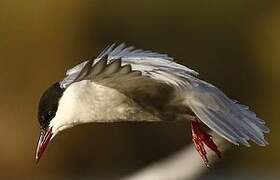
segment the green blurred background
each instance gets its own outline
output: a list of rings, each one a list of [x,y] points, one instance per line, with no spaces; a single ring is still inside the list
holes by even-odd
[[[0,0],[0,77],[1,81],[0,96],[0,114],[1,118],[0,133],[0,179],[75,179],[97,177],[96,179],[117,179],[144,167],[181,149],[190,143],[189,126],[186,122],[166,123],[148,123],[86,124],[66,131],[58,135],[50,145],[39,165],[35,164],[34,158],[39,129],[37,118],[37,104],[42,92],[52,83],[63,78],[66,69],[88,58],[94,57],[106,46],[115,42],[126,42],[137,47],[170,54],[180,62],[200,72],[200,77],[216,85],[231,97],[247,105],[261,117],[266,120],[272,132],[266,136],[270,144],[267,148],[255,146],[251,148],[235,147],[225,155],[224,161],[214,169],[204,174],[202,180],[218,176],[227,177],[254,177],[258,179],[280,178],[280,139],[280,70],[280,2],[264,0],[163,0],[124,0],[118,1],[110,0],[66,0],[54,1],[32,0],[25,1],[15,0]],[[190,167],[192,162],[186,162],[186,168]]]

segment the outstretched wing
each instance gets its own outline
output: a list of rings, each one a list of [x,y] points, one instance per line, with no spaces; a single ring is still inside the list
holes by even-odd
[[[60,82],[61,88],[66,88],[73,83],[85,79],[89,79],[115,88],[119,90],[124,88],[133,89],[141,87],[151,87],[155,84],[167,84],[183,92],[186,105],[189,106],[199,119],[214,131],[229,141],[235,144],[242,144],[249,146],[248,140],[250,139],[260,145],[264,145],[268,144],[263,135],[269,131],[264,122],[260,119],[252,112],[246,106],[238,104],[237,102],[230,99],[222,92],[212,85],[197,78],[198,73],[184,66],[174,62],[172,58],[165,54],[161,54],[149,51],[145,51],[128,47],[123,44],[117,46],[113,45],[105,49],[96,59],[86,61],[67,71],[67,77]]]
[[[265,122],[257,117],[255,113],[251,112],[247,106],[241,105],[234,101],[230,99],[222,92],[218,89],[212,85],[208,83],[192,77],[192,82],[187,88],[186,99],[186,103],[198,117],[204,123],[210,128],[223,137],[229,141],[235,144],[239,144],[240,143],[244,145],[249,146],[248,140],[252,140],[259,145],[263,146],[268,144],[264,137],[264,133],[269,132],[269,129],[265,126]]]
[[[97,68],[97,72],[104,70],[104,65],[113,64],[109,69],[114,70],[121,66],[125,66],[128,70],[130,67],[132,72],[133,70],[136,75],[140,73],[144,76],[170,84],[179,86],[183,85],[180,79],[178,79],[179,76],[190,75],[197,76],[198,73],[188,68],[173,61],[174,59],[165,54],[161,54],[149,51],[145,51],[140,49],[134,49],[134,47],[125,47],[125,44],[122,44],[116,47],[114,44],[105,49],[97,58],[93,60],[89,60],[77,65],[71,69],[66,72],[66,77],[60,83],[61,88],[67,88],[70,84],[81,80],[87,76],[89,72],[96,67],[101,67],[101,70]],[[121,60],[117,62],[112,62],[117,60]]]

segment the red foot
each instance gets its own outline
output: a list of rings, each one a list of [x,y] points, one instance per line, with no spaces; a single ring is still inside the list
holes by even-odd
[[[203,131],[203,130],[200,126],[198,121],[193,121],[191,122],[192,134],[192,140],[194,144],[197,151],[198,151],[200,155],[207,167],[209,167],[208,163],[207,154],[206,150],[205,149],[204,144],[216,153],[219,158],[221,158],[221,152],[219,151],[217,146],[212,139],[212,136]]]

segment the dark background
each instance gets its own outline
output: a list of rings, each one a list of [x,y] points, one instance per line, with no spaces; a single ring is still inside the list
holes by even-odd
[[[94,57],[106,46],[115,42],[126,42],[137,47],[170,54],[179,62],[199,72],[201,78],[213,83],[230,96],[248,105],[262,118],[266,120],[272,132],[266,136],[271,145],[265,148],[256,146],[250,148],[236,147],[226,154],[224,160],[217,168],[207,172],[204,178],[217,176],[230,177],[254,176],[258,179],[279,177],[280,149],[279,133],[280,129],[280,70],[280,5],[277,1],[257,0],[156,0],[124,0],[120,1],[108,0],[69,0],[53,1],[31,0],[27,1],[13,0],[0,0],[0,81],[0,115],[1,119],[0,132],[0,179],[49,179],[88,178],[95,177],[109,179],[124,176],[177,151],[190,143],[190,127],[186,122],[166,123],[145,123],[89,124],[76,127],[59,134],[49,146],[41,162],[37,166],[34,160],[36,143],[39,133],[39,125],[37,121],[37,103],[42,93],[50,84],[63,78],[67,69],[87,58]],[[192,162],[186,162],[186,168],[190,167]]]

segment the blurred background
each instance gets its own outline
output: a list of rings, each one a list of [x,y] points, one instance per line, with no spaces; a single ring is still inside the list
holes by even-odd
[[[255,145],[251,148],[241,147],[234,147],[224,155],[224,159],[213,169],[203,174],[199,179],[216,179],[220,177],[231,179],[253,178],[258,179],[279,179],[280,159],[280,94],[280,5],[278,1],[262,0],[203,0],[170,1],[164,0],[116,0],[69,0],[53,1],[31,0],[27,1],[13,0],[0,0],[0,78],[1,82],[0,95],[0,115],[1,119],[0,132],[0,179],[92,179],[118,179],[176,152],[191,143],[190,126],[186,122],[164,123],[143,123],[89,124],[76,127],[59,134],[49,146],[40,163],[36,165],[34,160],[36,143],[39,133],[39,125],[37,121],[37,103],[42,93],[50,84],[63,78],[66,70],[85,59],[97,56],[105,46],[115,42],[119,43],[123,42],[141,48],[166,53],[176,58],[177,61],[199,72],[201,78],[215,84],[228,95],[251,107],[260,117],[266,120],[271,132],[266,136],[271,145],[264,148]],[[186,168],[190,167],[192,162],[186,162]]]

